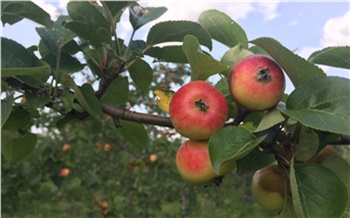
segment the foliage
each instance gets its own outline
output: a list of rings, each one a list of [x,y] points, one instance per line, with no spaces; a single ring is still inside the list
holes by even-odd
[[[108,210],[98,207],[89,209],[91,213],[100,212],[106,216],[147,216],[161,213],[168,214],[197,215],[190,208],[200,207],[196,203],[201,202],[204,206],[208,201],[198,196],[206,191],[190,187],[182,182],[174,167],[174,156],[181,140],[175,132],[166,112],[157,107],[153,91],[175,89],[191,80],[207,80],[213,77],[219,78],[215,86],[228,100],[230,111],[226,126],[214,134],[209,141],[210,156],[214,169],[219,169],[221,164],[231,159],[237,159],[237,178],[247,178],[255,171],[276,161],[286,175],[291,188],[286,207],[279,217],[313,217],[317,216],[340,217],[345,213],[349,202],[349,164],[340,157],[327,160],[324,164],[309,163],[310,159],[327,144],[334,144],[350,135],[350,79],[328,76],[315,64],[320,64],[349,69],[349,61],[337,57],[349,54],[350,46],[325,48],[312,54],[308,60],[297,55],[274,39],[267,37],[250,39],[239,25],[224,13],[214,10],[204,11],[199,17],[198,22],[186,21],[168,21],[157,23],[151,27],[145,40],[134,40],[135,33],[146,24],[158,18],[168,10],[163,7],[145,8],[135,2],[118,2],[102,1],[100,5],[88,2],[71,1],[67,6],[68,16],[62,16],[54,21],[50,20],[47,13],[31,2],[1,2],[2,24],[14,24],[26,17],[44,26],[36,29],[41,39],[39,44],[26,48],[11,39],[1,38],[2,74],[1,131],[2,155],[2,194],[6,211],[16,211],[18,197],[22,197],[20,190],[38,191],[41,184],[52,181],[62,194],[69,184],[80,184],[86,191],[85,197],[94,199],[98,206],[104,198],[111,203]],[[237,60],[254,53],[263,53],[272,57],[283,69],[296,88],[271,111],[243,113],[229,97],[227,85],[227,72]],[[125,10],[129,10],[130,22],[133,28],[130,40],[118,38],[117,29],[121,16]],[[220,200],[219,195],[227,196],[230,189],[224,178],[221,191],[214,193],[209,205],[223,204],[229,208],[228,197]],[[220,60],[215,60],[210,54],[213,39],[229,47]],[[72,171],[67,178],[58,175],[61,167],[69,167]],[[69,143],[73,148],[67,153],[61,150],[62,143]],[[147,159],[151,153],[157,153],[158,159],[156,164]],[[179,208],[174,213],[167,208]],[[182,45],[163,45],[170,42]],[[148,58],[154,58],[154,63],[149,63]],[[38,134],[33,133],[36,127]]]

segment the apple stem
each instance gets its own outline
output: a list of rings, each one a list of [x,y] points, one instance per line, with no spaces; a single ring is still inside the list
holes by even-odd
[[[267,83],[271,81],[271,78],[270,69],[265,67],[261,67],[263,68],[259,68],[257,74],[257,80],[260,82]]]
[[[199,99],[199,100],[195,102],[195,106],[201,111],[205,112],[209,109],[209,105],[202,101],[202,99]]]

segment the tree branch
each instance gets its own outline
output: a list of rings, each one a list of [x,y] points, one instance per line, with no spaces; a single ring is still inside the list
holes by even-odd
[[[170,118],[162,116],[148,114],[135,112],[130,111],[126,109],[119,108],[113,105],[103,102],[101,102],[101,104],[103,112],[117,118],[124,120],[135,121],[141,123],[155,125],[173,128],[173,126],[170,120]]]

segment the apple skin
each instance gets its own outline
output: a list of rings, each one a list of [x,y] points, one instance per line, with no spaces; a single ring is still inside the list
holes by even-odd
[[[326,146],[312,158],[308,161],[311,162],[321,164],[330,156],[333,155],[339,155],[338,151],[332,147],[328,145]]]
[[[232,66],[229,72],[228,81],[231,98],[235,101],[237,105],[251,111],[263,111],[273,107],[278,103],[284,94],[285,86],[285,79],[283,71],[275,61],[264,55],[255,54],[246,57],[240,60]]]
[[[71,146],[70,145],[66,143],[66,145],[65,143],[62,147],[62,151],[65,152],[69,152],[67,151],[71,150]]]
[[[273,212],[279,212],[283,211],[286,201],[285,196],[286,188],[285,181],[279,166],[275,165],[270,165],[259,170],[255,172],[252,178],[252,193],[256,201],[260,206],[268,211]]]
[[[60,172],[60,175],[64,177],[68,176],[70,172],[70,169],[68,168],[62,168]]]
[[[157,159],[157,155],[155,154],[151,154],[149,157],[150,162],[155,162]]]
[[[215,178],[219,176],[224,176],[234,170],[236,166],[236,160],[231,160],[225,163],[221,166],[219,175],[215,173],[210,160],[208,148],[208,141],[206,140],[196,141],[198,140],[188,140],[181,145],[178,150],[176,156],[176,165],[179,173],[184,180],[188,183],[194,186],[204,186],[212,183]]]
[[[215,87],[204,81],[193,81],[183,86],[174,94],[170,103],[169,110],[170,118],[173,125],[177,132],[183,136],[195,140],[203,140],[207,139],[215,132],[224,126],[228,113],[228,105],[225,98]]]

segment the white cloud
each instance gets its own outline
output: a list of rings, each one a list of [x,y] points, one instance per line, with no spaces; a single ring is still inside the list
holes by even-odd
[[[277,8],[280,3],[281,2],[260,2],[256,5],[258,5],[258,12],[262,14],[264,18],[265,21],[268,21],[273,20],[280,16],[281,15],[277,12]]]
[[[33,0],[33,2],[44,10],[49,14],[50,14],[51,18],[51,19],[56,20],[59,15],[60,15],[60,11],[59,8],[58,8],[52,4],[48,2],[37,0]]]
[[[321,40],[321,45],[324,47],[331,46],[335,46],[350,45],[350,37],[349,33],[350,29],[350,11],[348,11],[342,16],[329,19],[325,24],[323,30],[323,36]]]

